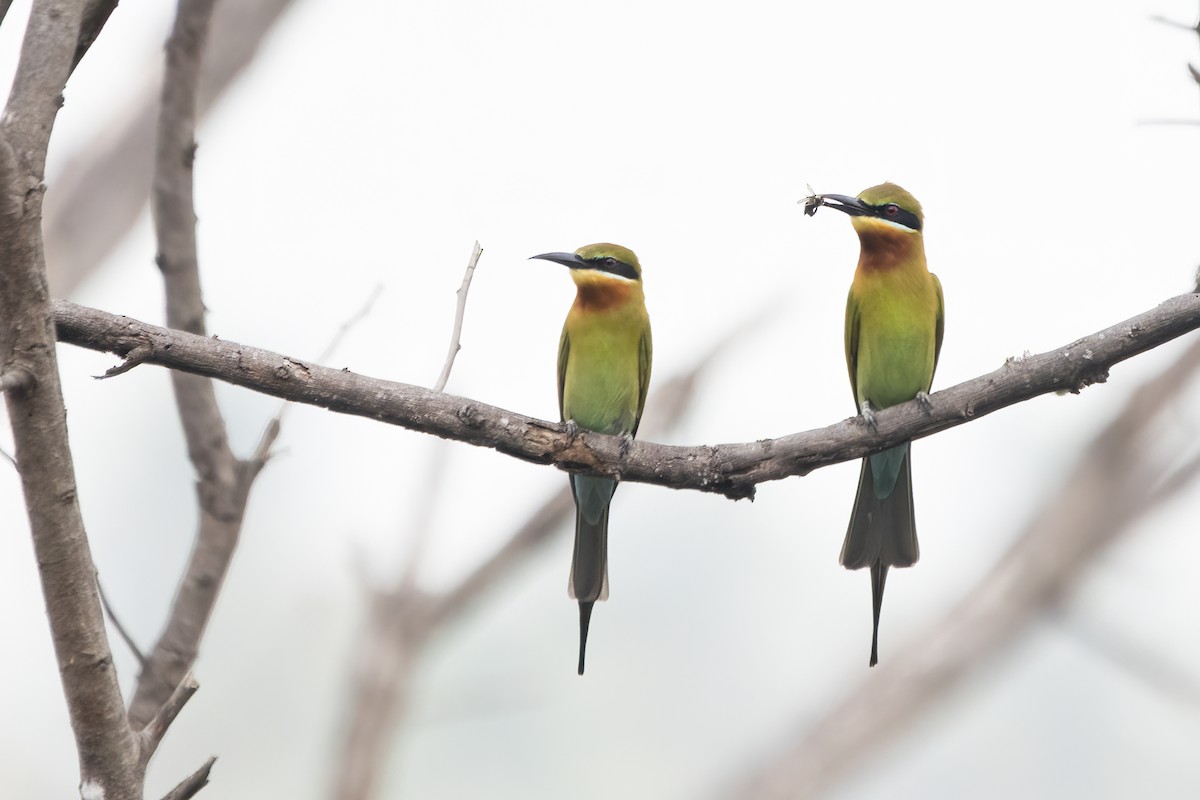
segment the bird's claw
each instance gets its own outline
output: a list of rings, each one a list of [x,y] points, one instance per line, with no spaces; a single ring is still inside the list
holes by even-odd
[[[577,423],[572,419],[567,419],[564,423],[565,430],[571,441],[574,442],[581,430]]]
[[[860,415],[863,421],[873,433],[877,433],[877,425],[874,410],[868,401],[864,401],[860,411]]]
[[[631,449],[634,442],[634,437],[630,434],[626,433],[621,436],[621,440],[619,448],[620,457],[623,459],[627,457]]]
[[[921,391],[916,394],[915,399],[922,410],[927,415],[932,415],[933,409],[933,404],[930,396],[927,392]]]

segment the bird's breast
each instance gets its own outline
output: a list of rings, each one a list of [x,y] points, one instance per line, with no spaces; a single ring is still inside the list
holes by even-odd
[[[893,273],[875,276],[861,275],[855,282],[859,319],[857,362],[857,401],[869,400],[874,407],[881,408],[910,400],[919,392],[927,392],[931,386],[935,363],[938,304],[936,289],[929,271],[922,269],[909,274]]]
[[[636,427],[640,392],[640,341],[643,328],[632,321],[573,315],[568,321],[567,329],[570,347],[563,379],[563,416],[588,430],[617,434],[629,433]]]

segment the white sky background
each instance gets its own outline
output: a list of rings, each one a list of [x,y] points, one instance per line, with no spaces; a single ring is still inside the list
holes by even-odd
[[[553,368],[560,326],[574,291],[564,269],[527,256],[603,240],[626,244],[641,256],[654,328],[656,381],[668,378],[774,297],[784,311],[714,365],[695,409],[668,442],[746,441],[826,425],[854,413],[841,350],[842,315],[858,244],[843,214],[801,215],[805,187],[849,194],[890,178],[925,204],[927,253],[946,290],[947,333],[935,389],[990,371],[1010,356],[1046,350],[1145,310],[1192,285],[1196,262],[1197,128],[1139,124],[1148,119],[1200,117],[1196,90],[1183,65],[1197,56],[1196,37],[1148,21],[1154,12],[1191,24],[1194,2],[1013,2],[988,13],[961,2],[749,3],[739,4],[394,3],[306,0],[276,29],[259,60],[200,129],[196,174],[201,263],[212,333],[310,359],[379,283],[386,291],[332,362],[364,373],[429,386],[443,361],[457,287],[474,239],[484,244],[450,392],[548,419],[557,418]],[[729,785],[868,676],[869,579],[836,564],[859,466],[849,463],[761,488],[754,504],[636,485],[622,486],[612,513],[611,600],[594,613],[586,678],[574,676],[577,612],[566,596],[568,531],[432,646],[392,762],[385,797],[699,797]],[[315,409],[296,407],[252,498],[243,540],[196,669],[202,688],[175,725],[150,771],[154,796],[216,752],[214,798],[324,798],[341,730],[351,646],[363,610],[353,564],[362,559],[379,579],[397,573],[434,447],[449,447],[449,480],[438,489],[424,582],[445,587],[486,554],[565,477],[554,470]],[[1195,711],[1094,656],[1062,622],[1046,620],[833,793],[836,798],[1070,796],[1187,796],[1200,720]],[[1178,352],[1178,342],[1113,370],[1109,383],[1070,398],[1041,398],[915,444],[915,490],[923,560],[890,579],[881,635],[881,661],[955,602],[993,562],[1128,393]],[[63,347],[62,364],[83,509],[105,589],[140,642],[152,644],[194,531],[191,477],[164,370],[144,367],[113,381],[92,381],[113,359]],[[0,773],[16,797],[60,798],[76,767],[14,472],[0,464],[0,633],[9,656],[0,661]],[[1067,616],[1114,628],[1181,670],[1196,662],[1195,510],[1195,489],[1097,562]],[[60,166],[158,60],[170,4],[124,0],[69,87],[50,156]],[[163,299],[147,218],[75,300],[160,323]],[[219,386],[236,451],[249,453],[276,401]],[[10,76],[28,3],[16,2],[0,32],[0,67]],[[1194,442],[1197,419],[1183,414],[1167,441]],[[137,665],[114,640],[123,686],[131,687]]]

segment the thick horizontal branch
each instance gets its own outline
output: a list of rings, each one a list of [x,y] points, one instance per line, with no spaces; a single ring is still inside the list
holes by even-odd
[[[1176,296],[1147,312],[1051,351],[1008,361],[997,370],[931,395],[929,411],[914,401],[877,412],[875,431],[854,417],[827,427],[756,442],[683,447],[625,440],[586,432],[569,433],[562,424],[539,420],[476,401],[313,364],[257,348],[170,330],[63,301],[53,302],[60,341],[210,377],[284,399],[314,405],[496,450],[511,456],[574,471],[678,488],[715,492],[735,499],[752,497],[757,483],[804,474],[824,466],[854,459],[908,440],[924,437],[1046,393],[1078,390],[1107,379],[1108,370],[1114,365],[1200,327],[1200,293]]]

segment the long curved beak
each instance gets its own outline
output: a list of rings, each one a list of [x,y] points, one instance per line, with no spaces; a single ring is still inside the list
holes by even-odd
[[[552,252],[530,257],[530,260],[537,259],[551,261],[562,265],[572,269],[580,269],[588,266],[581,257],[574,253]]]
[[[869,208],[859,198],[836,194],[816,195],[813,203],[806,203],[806,211],[811,208],[811,213],[815,213],[816,207],[825,206],[839,210],[851,216],[864,216],[870,214]]]

